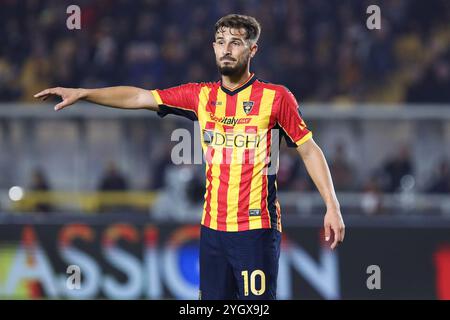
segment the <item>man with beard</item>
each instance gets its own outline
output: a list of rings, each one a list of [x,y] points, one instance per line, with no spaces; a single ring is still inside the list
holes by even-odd
[[[127,109],[147,109],[156,111],[161,118],[169,114],[180,115],[199,122],[206,163],[206,187],[200,239],[200,299],[275,299],[282,226],[280,207],[277,199],[276,170],[278,138],[284,137],[288,145],[296,148],[327,207],[324,219],[325,241],[331,241],[332,250],[344,239],[344,225],[328,166],[321,150],[314,141],[298,109],[298,104],[292,93],[282,86],[261,81],[250,71],[250,62],[259,49],[257,43],[261,29],[254,17],[232,14],[221,18],[215,25],[215,39],[213,46],[221,78],[218,82],[190,83],[162,90],[148,90],[132,87],[115,87],[96,89],[51,88],[38,93],[35,97],[45,99],[53,94],[64,99],[54,107],[58,111],[82,99],[106,106]]]

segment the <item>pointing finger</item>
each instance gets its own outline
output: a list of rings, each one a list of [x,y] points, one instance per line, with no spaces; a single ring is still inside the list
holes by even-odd
[[[49,89],[46,89],[34,95],[35,98],[38,98],[49,94]]]

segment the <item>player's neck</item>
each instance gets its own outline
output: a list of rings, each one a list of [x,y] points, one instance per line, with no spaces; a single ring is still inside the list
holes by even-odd
[[[247,81],[251,76],[251,72],[247,69],[243,74],[232,76],[228,76],[222,75],[222,85],[226,88],[232,90],[238,87]]]

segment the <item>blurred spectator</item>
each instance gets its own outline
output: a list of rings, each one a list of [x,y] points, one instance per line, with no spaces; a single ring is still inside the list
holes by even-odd
[[[101,178],[99,186],[99,191],[108,192],[120,192],[128,190],[128,184],[127,180],[124,176],[119,170],[114,162],[109,162],[103,175]],[[127,212],[132,209],[127,205],[119,205],[116,203],[110,203],[110,197],[106,195],[102,194],[99,198],[99,212]],[[115,195],[115,197],[122,201],[126,199],[126,193],[121,195]]]
[[[22,89],[22,100],[27,101],[34,101],[33,95],[36,93],[49,87],[51,80],[51,74],[53,71],[51,68],[51,63],[46,52],[45,45],[37,39],[33,43],[33,50],[29,57],[24,62],[20,77],[20,81]]]
[[[21,88],[17,82],[15,78],[15,71],[11,63],[5,58],[0,56],[0,101],[4,101],[6,102],[11,101],[15,101],[19,99],[21,94]]]
[[[128,183],[126,179],[123,175],[118,169],[114,162],[109,162],[99,184],[99,190],[104,191],[123,191],[128,189]]]
[[[311,179],[307,173],[303,163],[300,159],[298,152],[295,148],[291,148],[283,147],[279,155],[279,167],[277,173],[277,186],[280,191],[287,191],[291,190],[300,191],[310,191],[312,187],[312,183]]]
[[[387,20],[382,20],[383,27],[379,30],[374,30],[373,33],[374,36],[370,38],[367,49],[367,54],[365,62],[365,69],[364,76],[369,78],[377,84],[384,80],[394,66],[392,47],[393,45],[391,29]]]
[[[163,150],[160,152],[160,156],[152,162],[150,162],[150,169],[151,171],[149,181],[149,189],[154,191],[159,190],[164,187],[165,183],[165,178],[167,169],[174,164],[173,163],[171,157],[172,148],[174,144],[168,143],[162,146]]]
[[[423,77],[421,77],[414,82],[409,88],[407,92],[407,102],[414,103],[446,103],[450,102],[450,50],[446,55],[433,63],[426,71]]]
[[[401,184],[402,178],[408,175],[413,175],[413,170],[410,152],[406,146],[402,146],[399,151],[397,155],[393,158],[388,160],[383,166],[382,170],[385,178],[384,189],[385,192],[396,192],[400,191]]]
[[[363,195],[361,199],[361,207],[365,214],[369,215],[373,215],[382,213],[383,206],[382,201],[382,190],[381,190],[377,175],[372,175],[367,182],[363,185]]]
[[[280,189],[281,190],[285,190],[292,189],[299,169],[300,162],[297,151],[296,152],[295,148],[293,153],[291,149],[286,148],[280,153],[279,158],[280,165],[277,174],[277,183]]]
[[[30,191],[39,192],[46,192],[51,191],[48,181],[44,172],[42,168],[35,168],[32,173],[31,178],[31,183],[29,187]],[[43,201],[36,201],[34,207],[31,211],[37,212],[48,213],[54,210],[50,204],[51,200],[49,194],[43,194],[38,197],[43,197]]]
[[[436,171],[435,176],[428,189],[427,188],[427,192],[431,193],[442,194],[450,194],[450,167],[448,162],[444,160],[443,160]]]
[[[201,177],[195,177],[197,173],[194,165],[171,165],[166,169],[164,178],[166,187],[159,195],[151,211],[152,218],[161,221],[173,220],[176,221],[200,221],[203,207],[203,201],[198,201],[201,191],[204,191],[204,183],[202,188],[197,183],[197,189],[191,185],[195,180],[200,181]]]
[[[194,172],[191,176],[187,184],[186,189],[187,198],[191,204],[198,205],[203,205],[205,190],[205,180],[204,173],[205,171],[204,166],[194,166],[193,170]]]
[[[343,144],[338,144],[336,148],[335,154],[331,161],[330,170],[332,175],[335,188],[338,191],[352,191],[355,185],[354,181],[355,177],[353,173],[352,166],[349,161],[346,154],[345,149]]]

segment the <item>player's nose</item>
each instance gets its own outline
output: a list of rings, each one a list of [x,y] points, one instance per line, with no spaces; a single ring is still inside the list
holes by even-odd
[[[231,45],[232,44],[228,43],[223,47],[223,55],[224,57],[228,55],[232,56],[231,55]]]

